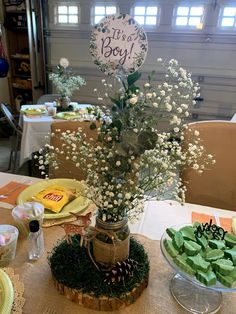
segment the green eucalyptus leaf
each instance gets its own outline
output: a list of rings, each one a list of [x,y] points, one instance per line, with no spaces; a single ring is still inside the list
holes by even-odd
[[[131,74],[127,77],[128,86],[130,87],[131,86],[141,77],[141,73],[137,71]]]
[[[122,123],[120,119],[117,119],[113,120],[113,121],[111,125],[111,127],[116,127],[118,130],[120,132],[122,128]]]
[[[119,99],[115,99],[117,98],[110,97],[110,99],[120,110],[122,107],[122,101]]]
[[[113,105],[115,106],[112,106],[111,110],[114,112],[117,112],[117,106]]]
[[[136,93],[137,89],[139,92],[140,88],[133,84],[134,85],[129,86],[129,91],[132,93]]]
[[[138,142],[141,149],[141,151],[147,150],[154,149],[157,141],[158,137],[154,132],[148,131],[144,131],[140,133],[138,137]]]
[[[138,137],[137,133],[136,133],[132,130],[125,130],[125,132],[123,132],[122,137],[122,142],[127,145],[130,146],[132,146],[137,147],[138,143]]]
[[[152,71],[150,75],[148,75],[148,80],[150,84],[152,80],[153,81],[155,78],[156,71]]]
[[[115,143],[114,148],[116,152],[116,154],[121,155],[119,156],[127,157],[128,152],[121,143]]]

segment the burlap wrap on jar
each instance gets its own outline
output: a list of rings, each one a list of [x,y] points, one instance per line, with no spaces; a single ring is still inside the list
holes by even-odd
[[[129,257],[130,235],[130,231],[128,225],[128,220],[126,217],[124,220],[117,222],[104,222],[100,219],[96,217],[96,228],[103,229],[111,235],[98,234],[93,240],[93,256],[96,262],[108,267],[114,265],[116,262],[125,260]]]

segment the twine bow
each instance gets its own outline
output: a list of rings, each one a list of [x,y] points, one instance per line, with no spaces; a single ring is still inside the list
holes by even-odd
[[[99,266],[97,264],[91,254],[90,248],[91,248],[90,244],[93,239],[96,238],[97,235],[102,234],[103,234],[109,237],[111,240],[114,247],[113,263],[115,261],[116,251],[116,243],[118,240],[118,238],[114,231],[107,231],[101,228],[94,227],[90,226],[87,227],[84,228],[84,229],[86,233],[85,237],[88,242],[86,243],[88,244],[87,248],[89,256],[91,260],[97,269],[100,270]]]

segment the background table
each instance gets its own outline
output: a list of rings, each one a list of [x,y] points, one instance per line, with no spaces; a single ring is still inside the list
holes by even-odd
[[[236,112],[231,119],[230,121],[232,122],[236,122]]]
[[[51,116],[46,115],[32,116],[27,116],[21,113],[19,122],[23,130],[21,145],[20,158],[19,165],[21,166],[25,162],[32,158],[32,153],[36,152],[45,145],[49,141],[50,129],[52,123],[61,120],[55,119]],[[87,108],[91,104],[81,104],[71,103],[78,109],[82,109]],[[24,110],[31,107],[36,108],[42,107],[44,105],[23,105],[20,109]]]

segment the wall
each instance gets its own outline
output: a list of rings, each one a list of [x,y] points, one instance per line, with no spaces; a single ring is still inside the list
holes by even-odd
[[[188,1],[187,3],[204,3],[207,7],[207,12],[203,30],[183,31],[173,29],[172,24],[172,14],[174,6],[181,1],[169,0],[151,1],[150,4],[161,3],[161,19],[159,27],[155,31],[147,30],[149,45],[149,50],[147,59],[141,70],[144,74],[144,80],[150,70],[154,69],[157,57],[171,58],[175,58],[179,60],[182,65],[192,72],[194,77],[201,84],[201,95],[205,101],[200,103],[193,111],[195,119],[230,119],[236,111],[236,38],[235,33],[226,31],[222,31],[218,28],[217,24],[219,12],[222,4],[230,2],[221,0],[197,1]],[[81,10],[81,24],[76,28],[56,28],[53,22],[53,5],[59,1],[49,1],[48,2],[49,21],[48,28],[46,32],[46,39],[48,55],[48,68],[49,70],[56,65],[61,57],[69,58],[72,68],[87,80],[87,86],[82,88],[78,93],[74,95],[75,100],[86,103],[97,103],[96,96],[92,93],[94,86],[99,87],[100,81],[104,76],[93,63],[89,51],[89,40],[92,27],[90,25],[90,10],[94,3],[92,0],[83,0],[79,1]],[[129,13],[135,1],[130,1],[120,0],[116,2],[120,8],[120,13]],[[141,1],[147,3],[147,1]]]

